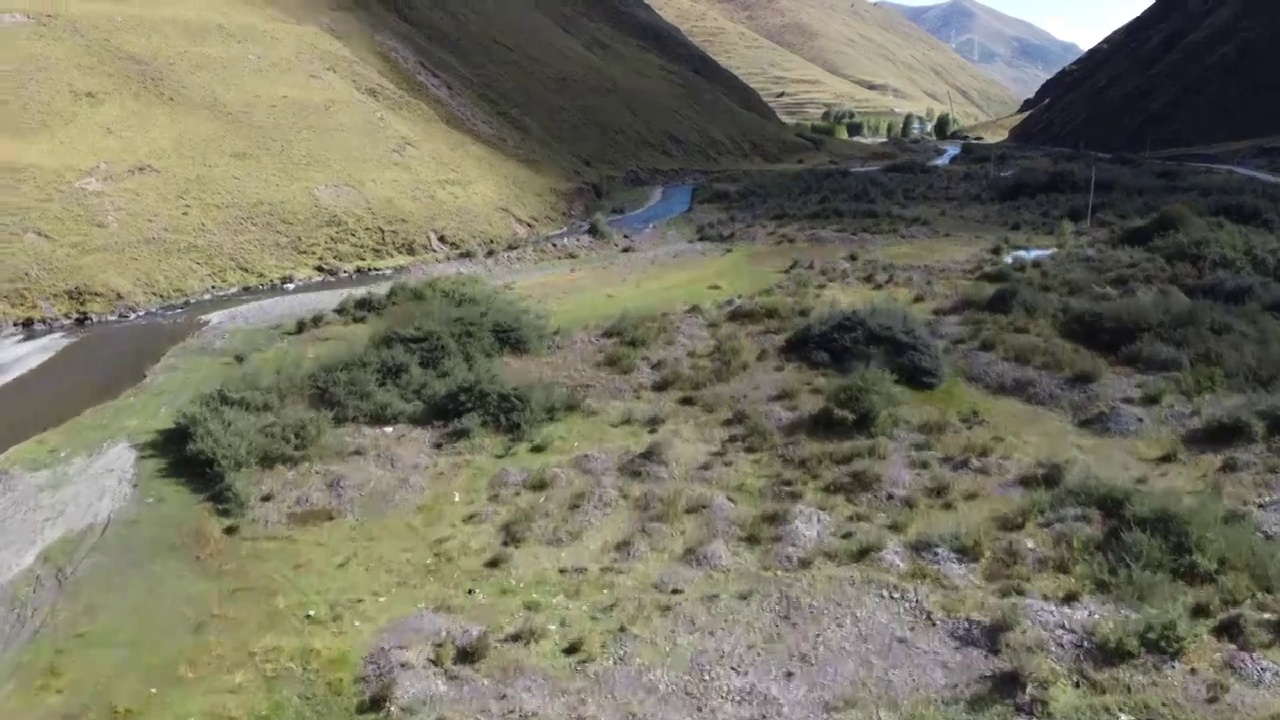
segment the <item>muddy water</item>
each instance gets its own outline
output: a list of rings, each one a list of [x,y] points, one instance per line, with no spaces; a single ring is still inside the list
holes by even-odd
[[[39,336],[0,336],[0,454],[22,442],[73,419],[88,409],[114,399],[144,379],[148,371],[171,349],[204,325],[200,318],[206,314],[273,297],[372,285],[388,281],[386,276],[366,276],[316,284],[291,293],[281,290],[255,292],[195,303],[182,311],[125,322],[71,329]]]
[[[0,386],[0,453],[27,439],[64,423],[89,408],[112,399],[142,380],[148,370],[173,346],[188,336],[199,327],[199,322],[189,319],[168,319],[99,328],[70,335],[71,342],[42,363]]]

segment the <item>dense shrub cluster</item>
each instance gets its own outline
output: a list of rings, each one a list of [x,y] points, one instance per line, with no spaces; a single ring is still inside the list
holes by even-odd
[[[175,424],[174,437],[186,473],[200,492],[225,514],[238,515],[246,505],[246,495],[240,481],[240,473],[259,468],[294,464],[307,458],[326,433],[330,424],[329,417],[306,406],[279,387],[255,387],[246,385],[237,389],[221,388],[199,398],[191,407],[179,414]]]
[[[1008,152],[969,145],[948,172],[928,172],[931,168],[910,162],[890,166],[906,172],[852,173],[838,169],[811,169],[789,173],[754,173],[699,188],[697,199],[700,204],[720,205],[741,220],[831,224],[854,233],[899,230],[904,223],[929,224],[937,213],[945,211],[948,217],[1052,235],[1064,219],[1082,223],[1088,214],[1091,171],[1097,166],[1093,220],[1094,227],[1120,229],[1178,203],[1199,217],[1218,220],[1274,234],[1280,230],[1280,187],[1233,175],[1167,165],[1067,155],[1050,159],[1013,157]],[[1019,163],[1011,175],[995,174],[994,169],[1007,167],[1010,159]]]
[[[556,415],[562,407],[553,392],[509,385],[498,373],[495,361],[505,354],[524,354],[544,350],[551,333],[545,321],[512,299],[472,279],[450,279],[403,287],[389,295],[383,313],[389,322],[359,353],[335,364],[318,369],[311,381],[312,399],[317,406],[332,413],[336,421],[372,424],[429,424],[468,419],[502,432],[522,433]]]
[[[1060,536],[1058,551],[1071,571],[1094,585],[1098,590],[1141,601],[1168,595],[1172,586],[1212,589],[1223,605],[1241,605],[1257,593],[1272,594],[1280,591],[1280,546],[1262,539],[1253,520],[1227,510],[1220,502],[1208,497],[1183,498],[1144,491],[1131,486],[1109,483],[1090,478],[1066,483],[1040,499],[1042,508],[1086,508],[1097,512],[1100,522],[1086,532]]]
[[[855,372],[851,376],[835,383],[827,391],[825,404],[810,419],[811,427],[820,434],[841,436],[853,434],[876,434],[891,428],[894,412],[900,402],[893,375],[881,369],[872,368]]]
[[[913,388],[930,389],[939,387],[945,378],[945,365],[941,348],[909,310],[891,305],[879,305],[864,309],[837,311],[801,327],[788,337],[783,348],[784,353],[813,366],[828,368],[843,372],[874,366],[889,370],[903,384]]]
[[[554,387],[511,384],[498,370],[501,356],[534,353],[545,349],[552,332],[544,319],[475,278],[453,278],[393,287],[389,293],[349,299],[335,313],[346,321],[378,323],[369,341],[353,355],[318,368],[302,378],[281,374],[253,383],[243,379],[200,397],[178,420],[175,430],[178,458],[188,466],[212,501],[233,513],[246,502],[235,481],[238,474],[248,470],[296,463],[306,458],[323,437],[331,421],[372,424],[414,423],[422,425],[460,422],[467,427],[486,427],[500,433],[522,435],[573,406],[574,399]]]
[[[1280,241],[1274,236],[1198,215],[1183,205],[1173,205],[1117,234],[1116,240],[1063,250],[1044,266],[1017,270],[1002,265],[981,274],[982,279],[999,284],[980,305],[973,302],[957,309],[1007,318],[1007,322],[975,322],[980,334],[994,327],[1030,329],[1050,340],[1055,335],[1117,362],[1151,373],[1193,373],[1198,376],[1183,385],[1195,394],[1223,389],[1272,391],[1280,386]]]

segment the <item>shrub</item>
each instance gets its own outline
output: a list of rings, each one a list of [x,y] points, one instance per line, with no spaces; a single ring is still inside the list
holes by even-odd
[[[897,391],[892,375],[880,369],[869,369],[856,372],[850,377],[835,384],[827,391],[827,403],[813,418],[816,429],[838,434],[852,433],[867,434],[883,431],[892,421],[893,413],[899,402]]]
[[[1121,242],[1136,247],[1146,247],[1159,238],[1180,233],[1191,233],[1203,230],[1205,223],[1196,213],[1184,205],[1176,204],[1163,209],[1148,221],[1129,230],[1121,235]]]
[[[290,401],[276,389],[252,389],[234,390],[222,388],[199,397],[192,406],[179,414],[175,423],[176,448],[180,459],[194,476],[197,488],[220,510],[231,515],[239,515],[248,503],[246,493],[238,486],[237,476],[245,471],[295,464],[307,459],[328,430],[329,420],[327,416]]]
[[[471,417],[494,430],[519,435],[558,415],[567,406],[564,398],[544,388],[510,386],[496,371],[495,360],[502,355],[538,352],[545,348],[551,333],[544,319],[521,306],[515,300],[474,279],[449,278],[416,285],[397,285],[390,291],[380,312],[388,322],[355,356],[319,368],[311,378],[312,401],[321,408],[330,411],[337,421],[375,424],[451,422]]]
[[[1057,308],[1053,297],[1024,282],[1013,282],[1001,286],[991,293],[985,304],[985,311],[1002,315],[1022,314],[1031,317],[1052,316]]]
[[[1209,496],[1185,498],[1143,491],[1136,488],[1089,479],[1071,481],[1054,491],[1042,509],[1057,507],[1082,507],[1096,509],[1103,522],[1099,532],[1076,538],[1070,549],[1072,563],[1100,590],[1142,599],[1163,584],[1179,583],[1191,587],[1209,586],[1216,589],[1227,601],[1242,602],[1252,592],[1273,593],[1280,589],[1280,548],[1262,539],[1253,521],[1228,512],[1221,502]]]
[[[910,312],[899,307],[884,305],[862,310],[838,311],[799,329],[788,337],[783,348],[785,353],[813,366],[832,368],[844,372],[874,366],[888,368],[901,383],[915,388],[932,389],[939,387],[945,378],[945,368],[941,349]]]
[[[1176,660],[1182,658],[1197,639],[1194,629],[1182,616],[1169,613],[1149,613],[1139,618],[1117,621],[1097,627],[1094,635],[1095,649],[1101,660],[1110,664],[1119,665],[1138,659],[1144,652]]]
[[[588,223],[588,235],[598,240],[607,240],[613,236],[613,231],[608,224],[607,218],[602,214],[596,214],[591,217]]]
[[[669,315],[659,314],[637,314],[627,312],[618,317],[603,331],[603,336],[631,348],[644,349],[670,336],[675,324]]]
[[[1211,416],[1191,433],[1190,440],[1197,443],[1219,447],[1227,447],[1250,444],[1261,441],[1264,435],[1264,429],[1253,414],[1245,408],[1237,408]]]

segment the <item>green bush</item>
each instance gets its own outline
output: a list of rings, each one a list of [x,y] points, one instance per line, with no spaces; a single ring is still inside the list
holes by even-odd
[[[826,403],[810,420],[816,430],[829,434],[871,434],[881,432],[889,428],[893,421],[895,410],[901,402],[892,374],[879,369],[866,369],[854,373],[849,377],[833,385],[827,392]]]
[[[1197,640],[1198,634],[1186,618],[1178,614],[1153,612],[1134,619],[1116,621],[1099,627],[1094,634],[1095,649],[1100,659],[1109,664],[1118,665],[1133,661],[1147,653],[1175,660],[1181,659]]]
[[[603,336],[626,346],[638,349],[645,349],[660,341],[669,337],[673,331],[675,323],[671,316],[664,314],[640,314],[627,312],[619,316],[604,329]]]
[[[289,400],[279,390],[253,388],[237,390],[222,388],[201,396],[187,409],[179,413],[175,423],[176,450],[180,460],[191,475],[198,489],[220,510],[231,515],[239,515],[247,504],[247,495],[239,485],[238,476],[246,471],[296,464],[307,459],[325,435],[330,425],[328,417]]]
[[[919,321],[907,310],[896,306],[882,305],[869,308],[834,312],[797,330],[788,337],[783,348],[784,353],[811,365],[846,372],[873,366],[886,368],[904,385],[921,389],[935,389],[945,380],[945,368],[941,347],[928,334]]]
[[[1252,444],[1263,440],[1266,430],[1250,409],[1240,407],[1218,413],[1209,417],[1197,428],[1192,431],[1189,438],[1192,442],[1219,447],[1227,447]]]
[[[237,477],[248,470],[298,463],[308,457],[333,421],[373,424],[415,423],[426,424],[462,422],[466,427],[485,426],[500,432],[524,437],[534,428],[578,406],[580,400],[553,387],[513,385],[501,376],[497,361],[504,355],[543,351],[552,335],[545,319],[475,278],[446,278],[414,285],[397,284],[385,295],[370,295],[349,299],[335,313],[343,320],[377,325],[368,343],[350,356],[328,364],[297,378],[282,374],[258,383],[241,378],[201,397],[179,415],[173,432],[178,459],[192,471],[202,492],[229,512],[243,507],[246,497],[237,489]]]
[[[1221,502],[1206,496],[1183,498],[1088,478],[1068,482],[1055,490],[1038,511],[1059,507],[1081,507],[1095,509],[1103,522],[1098,531],[1072,540],[1066,561],[1102,591],[1142,600],[1172,585],[1214,588],[1226,602],[1238,604],[1254,593],[1274,593],[1280,590],[1280,547],[1261,538],[1253,521],[1227,511]]]

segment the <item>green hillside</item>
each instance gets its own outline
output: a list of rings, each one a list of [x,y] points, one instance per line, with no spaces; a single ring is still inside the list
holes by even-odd
[[[508,241],[560,223],[573,206],[569,192],[581,179],[629,167],[732,162],[786,153],[795,147],[760,98],[693,46],[641,2],[438,1],[430,3],[211,0],[200,4],[138,0],[84,0],[41,15],[17,14],[0,29],[17,68],[16,123],[5,140],[16,191],[0,233],[0,318],[112,309],[333,266],[400,263],[480,243]]]

